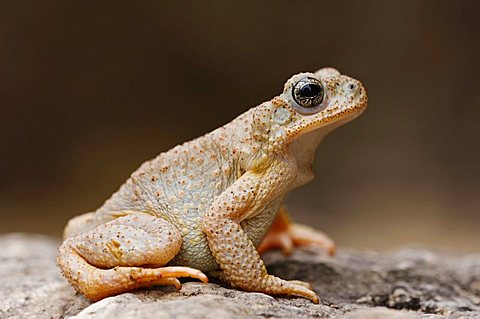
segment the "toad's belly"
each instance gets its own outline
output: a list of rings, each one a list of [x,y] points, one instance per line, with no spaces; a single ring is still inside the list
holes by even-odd
[[[179,252],[169,263],[169,265],[193,267],[205,272],[221,269],[216,261],[209,248],[207,239],[201,230],[200,223],[195,226],[186,228],[182,233],[183,243]],[[264,208],[255,216],[246,220],[241,223],[242,228],[256,248],[260,243],[269,229],[278,209],[280,205],[280,200],[275,200]]]
[[[209,248],[207,240],[204,234],[199,229],[194,229],[183,235],[183,241],[182,246],[179,252],[169,263],[169,265],[192,267],[200,270],[206,272],[219,269],[220,268],[212,254]]]

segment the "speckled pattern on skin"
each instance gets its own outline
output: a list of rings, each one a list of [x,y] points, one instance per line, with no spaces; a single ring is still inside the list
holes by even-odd
[[[319,302],[318,297],[308,284],[300,281],[288,281],[269,275],[257,251],[278,247],[288,254],[293,246],[313,244],[334,252],[333,242],[324,234],[304,226],[291,223],[282,204],[287,192],[314,179],[312,166],[315,150],[323,137],[337,127],[359,116],[367,106],[367,94],[361,83],[328,67],[313,73],[301,73],[293,76],[286,83],[282,94],[249,110],[229,123],[201,137],[178,146],[143,164],[97,211],[79,216],[70,220],[64,231],[64,242],[59,250],[57,261],[62,273],[75,288],[89,298],[95,300],[137,288],[155,285],[173,285],[180,288],[178,277],[192,277],[207,282],[204,272],[217,276],[231,285],[240,289],[270,294],[297,295]]]

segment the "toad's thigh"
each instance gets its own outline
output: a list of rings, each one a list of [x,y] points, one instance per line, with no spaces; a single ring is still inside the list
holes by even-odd
[[[182,242],[181,235],[175,227],[163,219],[146,214],[141,213],[137,213],[122,217],[101,225],[86,233],[69,239],[71,240],[74,248],[78,253],[81,256],[91,264],[100,268],[109,268],[119,266],[163,266],[175,256],[180,249]]]

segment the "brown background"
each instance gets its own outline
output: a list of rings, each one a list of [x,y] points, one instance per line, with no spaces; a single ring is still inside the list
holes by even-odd
[[[466,251],[480,250],[480,29],[479,24],[480,6],[478,1],[413,1],[212,1],[184,4],[152,2],[37,1],[0,3],[0,232],[27,231],[59,235],[67,219],[77,214],[95,209],[145,160],[179,143],[210,131],[251,107],[279,93],[290,74],[330,65],[362,80],[368,89],[370,100],[369,109],[357,120],[332,134],[320,147],[316,163],[318,177],[313,183],[293,193],[287,202],[297,220],[325,230],[343,246],[384,249],[408,245],[416,245]]]

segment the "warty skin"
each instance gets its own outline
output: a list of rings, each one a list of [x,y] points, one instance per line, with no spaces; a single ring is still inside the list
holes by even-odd
[[[316,148],[326,134],[360,115],[367,108],[367,94],[361,83],[329,67],[313,73],[301,73],[293,76],[285,83],[283,93],[247,111],[229,123],[203,136],[175,147],[146,162],[96,211],[78,216],[70,220],[64,231],[64,242],[59,250],[57,261],[62,273],[77,290],[93,300],[138,288],[155,285],[173,285],[180,287],[179,277],[189,276],[207,282],[206,273],[216,276],[236,288],[270,294],[297,295],[319,302],[317,295],[310,289],[308,284],[298,281],[287,281],[268,274],[257,250],[275,220],[284,215],[283,200],[289,191],[311,181],[314,177],[312,165]],[[321,99],[321,104],[303,109],[295,97],[303,98],[302,94]],[[304,78],[314,83],[296,95],[294,91]],[[318,246],[328,246],[328,238],[318,232]],[[295,231],[291,231],[288,236],[279,237],[282,242],[290,239],[295,243]],[[304,237],[316,237],[311,229],[311,233]]]

